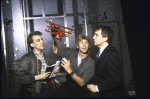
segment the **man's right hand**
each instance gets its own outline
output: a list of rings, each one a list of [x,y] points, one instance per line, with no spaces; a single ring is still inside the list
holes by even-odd
[[[43,73],[35,76],[35,80],[41,80],[45,79],[50,76],[51,72],[45,72],[47,73]]]
[[[52,51],[54,54],[58,54],[57,53],[58,48],[57,48],[56,44],[53,44],[57,42],[53,40],[52,40]]]

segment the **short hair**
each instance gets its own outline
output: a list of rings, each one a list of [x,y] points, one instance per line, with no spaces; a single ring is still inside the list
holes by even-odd
[[[100,30],[102,30],[101,34],[103,38],[104,37],[108,37],[107,43],[108,41],[109,45],[112,41],[113,39],[114,31],[108,26],[101,25],[97,26],[95,31]]]
[[[41,37],[42,33],[39,31],[35,31],[37,32],[32,32],[28,35],[27,39],[27,43],[28,45],[31,49],[32,51],[33,49],[34,48],[29,45],[32,43],[33,43],[33,41],[32,37],[35,35],[40,35]]]
[[[84,39],[88,41],[89,45],[89,48],[91,46],[91,42],[89,36],[81,35],[79,35],[76,39],[76,46],[80,45],[79,44],[79,40],[80,41]]]

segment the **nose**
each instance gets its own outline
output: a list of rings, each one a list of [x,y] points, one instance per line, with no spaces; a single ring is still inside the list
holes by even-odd
[[[39,40],[42,42],[40,43],[43,43],[43,39]]]
[[[93,37],[94,40],[95,36],[95,34]]]
[[[83,46],[86,47],[86,44],[84,42]]]

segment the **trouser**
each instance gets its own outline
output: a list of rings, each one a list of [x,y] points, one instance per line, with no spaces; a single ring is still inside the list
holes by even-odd
[[[73,83],[67,82],[66,82],[62,84],[59,88],[55,89],[53,93],[52,92],[52,97],[74,97],[72,98],[77,97],[91,97],[90,94],[91,96],[90,92],[91,93],[87,88],[86,86],[81,87],[78,85]]]
[[[47,84],[41,83],[41,88],[40,93],[35,96],[35,97],[40,98],[47,97],[51,97],[53,88],[52,84],[48,83]]]

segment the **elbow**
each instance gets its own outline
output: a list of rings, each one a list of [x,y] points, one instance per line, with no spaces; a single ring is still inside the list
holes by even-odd
[[[81,87],[85,86],[84,85],[84,82],[83,82],[78,85]]]

